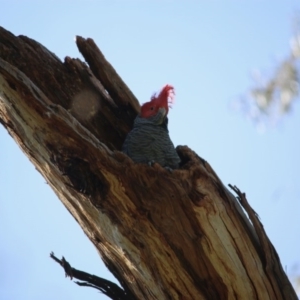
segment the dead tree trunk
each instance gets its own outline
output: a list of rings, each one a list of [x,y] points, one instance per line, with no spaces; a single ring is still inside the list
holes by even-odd
[[[52,53],[35,41],[23,36],[17,37],[0,27],[0,121],[38,170],[44,177],[98,250],[105,264],[120,282],[123,288],[139,299],[297,299],[296,295],[282,268],[277,254],[253,211],[247,203],[243,194],[239,195],[248,217],[243,211],[237,200],[224,186],[210,166],[187,147],[176,148],[182,160],[182,168],[171,173],[158,165],[151,167],[134,163],[119,151],[139,109],[139,103],[91,39],[77,38],[77,45],[89,66],[79,60],[67,57],[63,63]]]

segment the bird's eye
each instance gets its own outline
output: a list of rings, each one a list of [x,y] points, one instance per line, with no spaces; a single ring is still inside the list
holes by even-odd
[[[151,108],[150,106],[150,110],[154,110],[154,109],[153,105]]]

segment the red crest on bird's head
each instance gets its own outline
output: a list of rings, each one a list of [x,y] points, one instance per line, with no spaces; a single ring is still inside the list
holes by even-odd
[[[161,108],[165,108],[166,110],[166,114],[168,114],[169,107],[171,107],[171,105],[174,101],[175,96],[174,87],[170,85],[166,84],[162,89],[158,95],[154,94],[149,102],[144,103],[141,108],[141,111],[140,116],[144,118],[147,118],[157,114],[158,110]]]

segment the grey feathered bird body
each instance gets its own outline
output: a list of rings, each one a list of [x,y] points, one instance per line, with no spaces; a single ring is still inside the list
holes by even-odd
[[[167,126],[168,120],[163,111],[159,111],[156,115],[150,118],[142,118],[138,115],[134,122],[134,126],[131,132],[127,136],[122,148],[122,151],[130,157],[134,162],[141,163],[151,163],[155,162],[164,167],[168,167],[174,169],[178,168],[180,161],[179,157],[170,138],[168,128]]]

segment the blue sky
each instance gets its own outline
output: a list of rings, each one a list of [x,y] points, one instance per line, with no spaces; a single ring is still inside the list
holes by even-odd
[[[242,0],[238,1],[163,1],[138,0],[110,1],[11,1],[0,0],[1,16],[0,25],[16,35],[25,35],[38,41],[62,59],[67,56],[82,58],[74,42],[75,35],[92,38],[142,104],[166,83],[174,84],[176,91],[176,102],[169,114],[170,135],[175,145],[188,145],[211,164],[225,185],[229,183],[236,185],[247,194],[248,200],[258,214],[288,273],[295,273],[295,264],[300,263],[299,255],[300,251],[299,236],[300,189],[299,185],[300,147],[299,139],[300,113],[299,102],[295,105],[293,110],[278,126],[262,134],[241,114],[233,110],[229,103],[252,86],[251,71],[256,68],[264,70],[272,68],[288,54],[289,41],[292,35],[291,20],[296,10],[300,8],[299,1]],[[5,130],[0,126],[0,244],[0,297],[7,300],[24,299],[108,299],[94,290],[77,286],[65,278],[62,269],[48,257],[51,250],[59,257],[63,254],[74,267],[109,279],[113,279],[101,262],[96,250],[83,233],[79,226]]]

